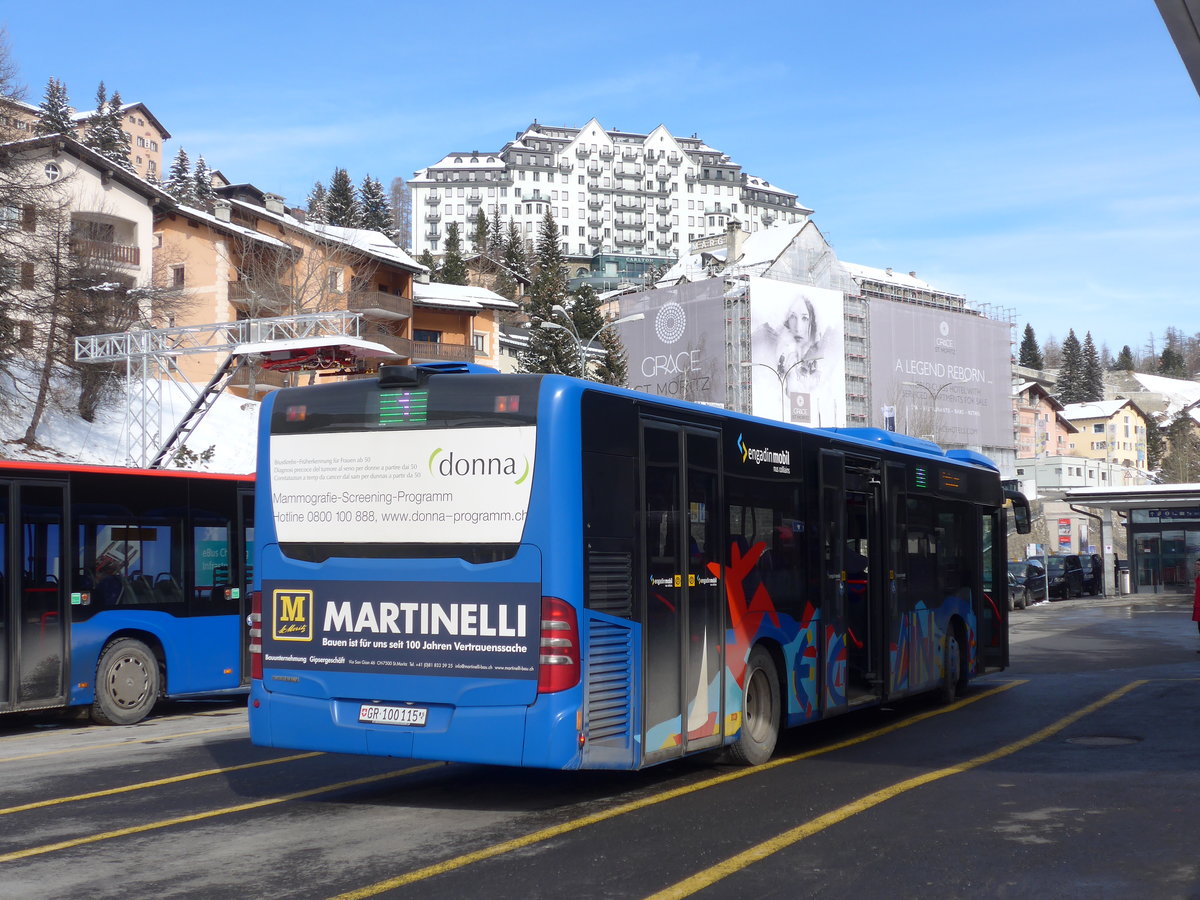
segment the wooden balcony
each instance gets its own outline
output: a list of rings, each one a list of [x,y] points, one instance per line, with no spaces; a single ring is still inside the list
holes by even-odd
[[[475,355],[473,346],[437,342],[411,341],[412,351],[411,355],[414,362],[430,361],[443,362],[474,362]]]
[[[140,266],[140,247],[113,243],[84,238],[76,237],[71,239],[71,252],[78,260],[90,263],[106,263],[134,267]]]
[[[347,308],[351,311],[397,318],[411,318],[413,314],[413,304],[411,299],[373,290],[352,291],[347,300]]]

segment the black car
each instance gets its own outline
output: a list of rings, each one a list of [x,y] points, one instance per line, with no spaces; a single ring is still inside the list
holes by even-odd
[[[1028,607],[1031,602],[1027,590],[1015,574],[1011,563],[1007,574],[1008,580],[1008,606],[1009,610],[1024,609]]]
[[[1096,596],[1104,593],[1104,566],[1102,557],[1095,554],[1081,556],[1083,571],[1083,591],[1089,595]]]
[[[1082,562],[1079,556],[1074,554],[1064,554],[1031,559],[1030,561],[1040,563],[1044,558],[1048,580],[1048,599],[1066,599],[1083,596],[1084,573]]]
[[[1008,566],[1009,572],[1024,589],[1027,597],[1027,602],[1031,604],[1041,602],[1047,599],[1047,580],[1046,573],[1039,562],[1031,559],[1024,562],[1016,561],[1009,561]]]

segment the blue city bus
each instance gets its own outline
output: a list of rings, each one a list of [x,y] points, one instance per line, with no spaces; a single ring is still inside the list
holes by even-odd
[[[1029,506],[1019,494],[1005,495],[997,469],[986,457],[877,429],[808,429],[560,376],[482,374],[467,366],[393,366],[372,379],[280,390],[261,409],[257,494],[258,561],[252,606],[251,740],[265,746],[533,767],[636,769],[719,747],[749,765],[769,759],[781,729],[930,690],[952,699],[975,676],[1007,665],[1006,535],[1010,508],[1027,531]]]
[[[134,724],[150,713],[158,699],[246,693],[249,685],[248,594],[253,537],[253,476],[0,461],[0,714],[85,706],[98,724]]]

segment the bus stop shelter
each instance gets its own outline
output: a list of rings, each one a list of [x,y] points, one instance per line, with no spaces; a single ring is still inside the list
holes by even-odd
[[[1200,558],[1200,483],[1144,485],[1123,488],[1083,488],[1067,491],[1063,498],[1079,511],[1100,518],[1108,594],[1116,593],[1115,589],[1137,593],[1193,590],[1192,570],[1194,561]],[[1114,545],[1113,516],[1123,516],[1126,529],[1126,546],[1120,549]],[[1128,569],[1128,586],[1123,585],[1122,569]]]

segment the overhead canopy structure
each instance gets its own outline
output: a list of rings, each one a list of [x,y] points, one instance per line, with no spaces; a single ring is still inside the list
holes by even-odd
[[[160,329],[147,329],[84,337],[75,339],[76,361],[125,364],[128,400],[125,427],[129,438],[128,461],[135,466],[157,468],[167,460],[171,452],[191,434],[244,362],[250,360],[275,371],[349,370],[359,359],[395,357],[394,350],[361,337],[362,314],[343,310]],[[192,384],[180,376],[174,359],[183,355],[226,352],[227,358],[199,394]],[[180,422],[174,424],[164,441],[162,389],[164,379],[174,383],[193,397],[193,403]]]
[[[1079,505],[1123,511],[1150,508],[1190,508],[1200,506],[1200,483],[1185,483],[1131,486],[1127,488],[1080,488],[1067,491],[1062,499]]]

